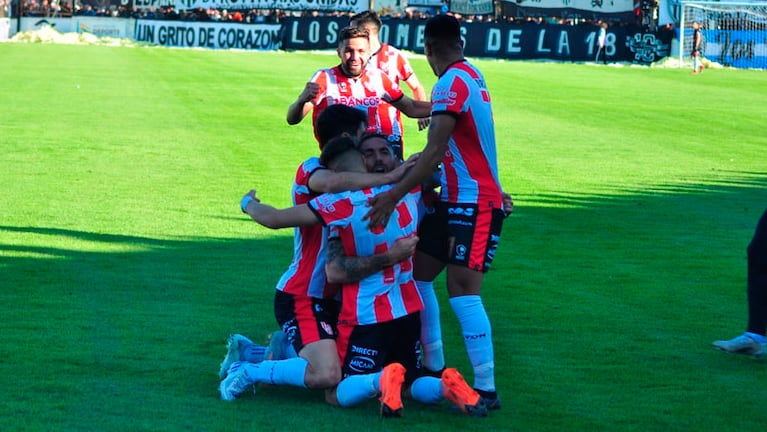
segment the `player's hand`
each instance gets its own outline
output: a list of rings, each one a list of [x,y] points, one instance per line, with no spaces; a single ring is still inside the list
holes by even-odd
[[[402,164],[407,164],[405,163],[411,164],[411,166],[415,164],[415,163],[420,157],[422,153],[420,152],[410,155],[409,158]]]
[[[418,121],[418,130],[420,131],[428,128],[430,123],[430,117],[425,117],[427,118],[419,118]]]
[[[363,220],[369,220],[369,226],[371,229],[380,225],[384,226],[388,224],[388,220],[393,212],[398,200],[394,195],[392,190],[388,190],[385,192],[380,193],[368,200],[368,206],[371,207],[367,214],[363,218]]]
[[[315,99],[318,94],[320,90],[320,85],[315,82],[307,82],[304,89],[299,98],[303,103],[311,102]]]
[[[507,217],[513,213],[514,204],[511,195],[505,192],[502,192],[502,196],[503,210],[505,213],[506,217]]]
[[[388,252],[392,258],[392,262],[396,263],[404,260],[411,256],[415,251],[419,238],[416,234],[411,236],[396,240]]]
[[[256,196],[256,190],[252,189],[246,193],[242,198],[240,203],[240,207],[243,213],[247,213],[247,205],[252,201],[256,201],[254,202],[260,203],[260,198],[259,200]]]
[[[390,183],[396,182],[402,179],[405,175],[409,169],[413,167],[420,156],[420,153],[415,153],[417,154],[412,155],[405,161],[401,163],[393,170],[389,174],[390,179]]]

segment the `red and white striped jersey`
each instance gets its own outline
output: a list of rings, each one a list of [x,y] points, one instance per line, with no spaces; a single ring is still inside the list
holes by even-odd
[[[339,285],[326,283],[325,264],[326,259],[325,250],[327,239],[327,229],[318,223],[317,225],[294,228],[294,257],[289,267],[278,282],[276,289],[294,295],[303,295],[316,298],[328,298],[336,295]],[[306,204],[318,195],[309,189],[308,182],[310,177],[316,170],[324,168],[316,157],[312,157],[303,162],[298,168],[292,187],[292,200],[294,205]]]
[[[392,81],[401,86],[400,82],[408,79],[414,72],[409,62],[404,56],[400,50],[386,43],[382,43],[380,48],[376,53],[372,55],[368,63],[368,67],[380,69]],[[395,120],[394,134],[401,140],[404,133],[404,129],[400,111],[390,104],[384,102],[378,109],[389,111],[385,115]]]
[[[502,208],[501,188],[498,175],[496,147],[493,117],[490,96],[483,77],[479,70],[467,61],[463,60],[450,65],[433,87],[431,97],[432,115],[447,114],[454,116],[456,120],[455,128],[449,139],[449,147],[443,160],[441,178],[441,201],[454,203],[473,203],[494,208]]]
[[[388,185],[357,191],[323,195],[312,200],[309,205],[330,229],[329,236],[340,238],[346,256],[370,256],[384,252],[390,248],[396,240],[416,234],[418,222],[418,211],[420,199],[420,189],[409,193],[399,202],[385,227],[379,227],[372,231],[368,227],[368,221],[362,219],[369,209],[367,203],[370,198],[392,188]],[[409,258],[358,281],[342,285],[342,307],[339,317],[339,324],[356,325],[364,325],[390,321],[421,310],[423,305],[413,278],[413,259]]]
[[[345,104],[365,111],[368,115],[368,132],[375,132],[384,134],[401,136],[401,125],[396,124],[396,117],[388,110],[379,110],[379,106],[382,101],[389,103],[396,101],[403,97],[403,93],[399,86],[391,80],[381,71],[375,68],[366,68],[358,78],[351,78],[344,74],[340,66],[336,67],[317,71],[311,79],[311,82],[319,83],[320,89],[316,98],[312,101],[314,105],[312,119],[316,137],[316,122],[319,115],[327,106],[335,104]]]

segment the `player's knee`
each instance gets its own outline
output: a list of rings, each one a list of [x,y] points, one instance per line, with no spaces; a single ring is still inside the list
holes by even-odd
[[[341,381],[341,372],[339,367],[326,367],[308,370],[305,379],[305,383],[308,388],[315,389],[325,389],[334,387]]]

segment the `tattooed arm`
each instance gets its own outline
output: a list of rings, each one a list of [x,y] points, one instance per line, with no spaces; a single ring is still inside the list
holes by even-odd
[[[391,249],[382,253],[366,257],[348,256],[344,255],[343,245],[339,239],[330,239],[326,247],[326,254],[327,258],[325,267],[328,283],[345,283],[360,280],[385,268],[401,261],[412,255],[418,240],[417,235],[396,240]]]

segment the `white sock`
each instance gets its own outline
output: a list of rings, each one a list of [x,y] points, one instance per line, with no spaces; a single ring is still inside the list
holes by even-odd
[[[450,298],[450,303],[461,326],[464,340],[470,360],[474,370],[474,388],[487,391],[495,391],[494,374],[494,355],[490,322],[479,295],[469,295]]]
[[[438,378],[427,376],[416,379],[412,384],[410,390],[412,398],[417,401],[428,404],[436,404],[444,400],[444,397],[441,380]]]
[[[253,383],[261,383],[279,385],[289,385],[306,388],[305,381],[305,376],[306,370],[309,364],[307,360],[299,357],[289,359],[273,361],[265,361],[258,363],[248,363],[244,364],[246,374]]]
[[[423,365],[428,369],[432,371],[439,371],[445,368],[445,361],[442,342],[440,316],[440,308],[436,294],[433,287],[433,282],[423,281],[416,281],[416,285],[424,304],[424,309],[420,312],[421,324],[421,334],[420,339],[423,352]]]
[[[380,382],[381,372],[377,372],[372,374],[354,375],[344,378],[338,385],[336,389],[336,398],[340,406],[345,407],[350,407],[358,404],[366,400],[377,396],[380,391]]]

